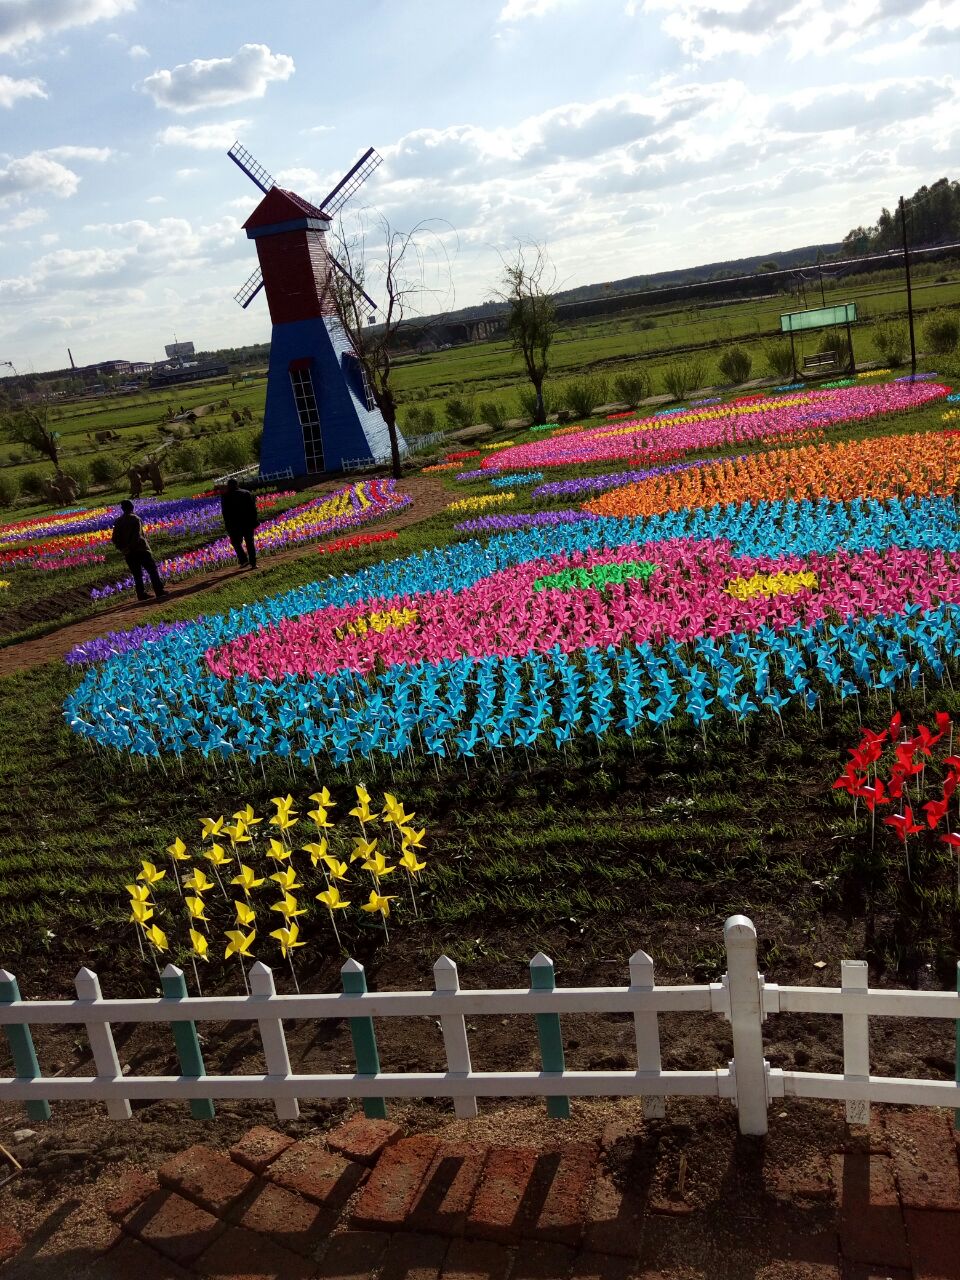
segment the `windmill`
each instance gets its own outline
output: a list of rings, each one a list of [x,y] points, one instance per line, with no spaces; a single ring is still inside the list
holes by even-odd
[[[380,156],[370,147],[317,206],[278,185],[271,176],[238,141],[226,153],[264,195],[243,227],[256,246],[259,264],[234,297],[245,310],[263,289],[273,325],[260,462],[261,475],[290,469],[295,476],[343,470],[344,460],[364,461],[384,458],[390,450],[388,429],[371,392],[365,372],[339,316],[332,272],[340,273],[375,314],[376,305],[325,246],[332,219],[382,161]]]

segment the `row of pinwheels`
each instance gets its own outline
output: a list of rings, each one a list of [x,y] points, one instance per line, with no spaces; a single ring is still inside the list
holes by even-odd
[[[686,469],[682,475],[654,475],[605,493],[584,505],[586,513],[605,516],[644,516],[687,507],[709,508],[715,505],[788,498],[828,498],[840,500],[869,497],[892,497],[904,494],[952,494],[960,483],[960,439],[941,432],[894,436],[766,451]]]
[[[512,492],[478,495],[456,500],[447,504],[447,510],[454,512],[473,512],[507,504],[514,501],[517,496]]]
[[[145,859],[134,881],[127,885],[131,922],[136,930],[142,954],[184,950],[189,956],[199,987],[198,959],[208,965],[224,943],[223,960],[236,956],[243,972],[243,958],[256,956],[268,937],[290,963],[294,982],[293,952],[307,944],[301,933],[301,919],[318,914],[328,920],[338,947],[341,941],[337,920],[354,905],[367,917],[379,920],[387,940],[391,903],[402,897],[398,882],[404,878],[412,910],[418,915],[417,892],[426,863],[420,856],[427,830],[413,827],[414,817],[392,793],[384,792],[382,808],[373,806],[372,796],[363,785],[356,785],[356,804],[339,824],[331,815],[337,804],[326,787],[308,797],[313,806],[303,817],[291,795],[273,798],[274,812],[264,826],[249,803],[234,813],[229,823],[222,817],[200,819],[201,839],[193,851],[180,836],[167,848],[172,874]]]
[[[412,503],[412,498],[397,492],[395,479],[373,479],[346,486],[332,494],[315,498],[261,524],[256,534],[259,553],[269,553],[316,540],[328,534],[361,526],[369,521],[400,510]],[[236,554],[228,538],[222,537],[205,546],[161,561],[158,567],[164,580],[174,579],[234,561]],[[132,575],[119,581],[91,591],[91,597],[97,599],[133,589]]]
[[[783,665],[779,697],[809,705],[832,688],[843,697],[857,690],[919,679],[922,661],[929,679],[939,678],[957,643],[953,609],[936,604],[935,595],[915,600],[890,577],[897,555],[905,569],[948,574],[947,559],[915,560],[907,553],[960,552],[960,504],[955,498],[909,497],[884,501],[768,502],[666,513],[645,519],[579,521],[526,529],[480,542],[461,542],[313,583],[220,616],[204,619],[91,667],[63,709],[72,730],[109,748],[148,757],[196,750],[215,761],[232,755],[259,759],[271,752],[304,762],[351,762],[377,751],[398,757],[423,747],[438,754],[457,754],[457,737],[475,723],[475,743],[496,740],[506,662],[496,645],[497,632],[476,627],[480,646],[474,654],[398,665],[363,681],[346,665],[333,672],[289,673],[276,680],[215,675],[206,660],[243,636],[259,644],[287,622],[323,612],[348,620],[398,597],[418,612],[435,596],[454,597],[479,587],[494,574],[558,556],[592,555],[621,548],[688,540],[721,543],[729,557],[828,556],[843,546],[848,607],[854,616],[867,607],[874,584],[901,614],[836,623],[796,609],[816,610],[822,587],[738,602],[723,589],[728,579],[712,578],[711,599],[727,620],[754,607],[760,630],[743,633],[752,657],[734,660],[744,687],[769,678],[771,656]],[[533,630],[527,636],[517,671],[524,690],[532,679],[543,638]],[[550,704],[525,719],[527,737],[561,728],[559,705]],[[559,652],[542,658],[551,680],[582,667],[582,659]],[[699,718],[700,698],[688,696],[682,675],[673,708]],[[658,571],[642,589],[644,602],[668,575]],[[836,658],[813,656],[807,645],[833,644]],[[601,634],[590,633],[571,613],[570,627],[606,646]],[[403,631],[412,650],[421,642],[414,624]],[[771,619],[779,608],[790,624],[779,632]],[[649,704],[655,716],[667,715],[668,699]],[[851,572],[860,563],[859,581],[865,604],[860,604]],[[694,620],[677,616],[678,625],[695,635]],[[499,741],[510,740],[514,721],[509,717]],[[720,644],[726,654],[742,641],[731,637]],[[814,572],[805,562],[783,571]],[[876,573],[863,553],[878,553]],[[744,576],[730,561],[730,577]]]
[[[937,383],[917,381],[848,386],[834,389],[744,397],[722,404],[704,406],[562,434],[556,431],[550,438],[502,449],[494,458],[484,459],[483,468],[566,466],[624,458],[653,463],[704,450],[745,441],[787,439],[809,431],[901,412],[943,398],[950,388]]]

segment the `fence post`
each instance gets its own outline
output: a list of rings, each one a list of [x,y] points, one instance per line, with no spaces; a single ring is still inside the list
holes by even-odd
[[[564,1072],[565,1066],[560,1019],[558,1014],[535,1014],[543,1068],[544,1072]],[[553,991],[555,987],[555,970],[552,960],[542,953],[537,953],[530,962],[531,989],[537,991]],[[566,1096],[547,1097],[547,1115],[556,1118],[570,1118],[570,1101]]]
[[[868,991],[868,966],[866,961],[841,961],[841,990],[846,1005],[846,998],[850,997],[851,1011],[842,1013],[844,1060],[844,1081],[851,1083],[865,1083],[869,1078],[869,1019],[865,1008],[857,1009],[861,996]],[[848,1125],[868,1125],[871,1118],[868,1098],[847,1098],[846,1105],[846,1120]]]
[[[742,914],[728,917],[724,925],[724,937],[727,955],[727,983],[734,1054],[731,1066],[735,1076],[736,1097],[739,1129],[742,1134],[760,1136],[767,1132],[767,1065],[763,1056],[761,981],[757,966],[757,932],[752,922]]]
[[[960,1020],[957,1020],[955,1030],[955,1082],[960,1085]],[[960,994],[960,962],[957,962],[956,971],[956,985],[958,994]],[[960,1130],[960,1110],[955,1110],[955,1129]]]
[[[368,1017],[349,1018],[350,1030],[357,1063],[357,1070],[359,1075],[378,1075],[381,1069],[373,1019]],[[358,962],[349,958],[341,968],[342,983],[345,994],[359,996],[366,994],[367,988],[364,967]],[[372,1119],[387,1118],[385,1098],[363,1098],[363,1110],[366,1117]]]
[[[662,1067],[657,1012],[637,1012],[634,1016],[638,1074],[660,1074]],[[630,958],[629,965],[631,991],[652,991],[655,985],[653,960],[646,952],[639,950]],[[659,1119],[665,1117],[665,1099],[661,1096],[643,1096],[642,1101],[643,1116],[647,1119]]]
[[[462,1014],[441,1015],[441,1029],[444,1042],[448,1071],[457,1074],[470,1074],[472,1067],[465,1020]],[[435,987],[436,991],[450,994],[459,992],[460,988],[457,964],[448,957],[442,954],[433,967]],[[459,1118],[475,1118],[478,1113],[476,1098],[472,1096],[453,1098],[455,1113]]]
[[[195,1023],[191,1021],[171,1022],[171,1027],[178,1055],[182,1075],[189,1078],[202,1078],[206,1074]],[[188,993],[182,969],[170,963],[165,968],[161,976],[162,995],[168,999],[185,999]],[[190,1114],[196,1119],[215,1119],[215,1109],[212,1099],[190,1099]]]
[[[85,1023],[98,1078],[111,1079],[123,1079],[111,1028],[109,1022],[94,1019]],[[83,966],[76,975],[75,984],[78,997],[81,1001],[100,1001],[102,994],[98,977],[92,970]],[[107,1101],[107,1114],[112,1119],[131,1119],[132,1112],[129,1099],[121,1098]]]
[[[258,1018],[258,1026],[264,1051],[267,1074],[283,1077],[290,1076],[289,1054],[281,1019],[277,1017]],[[252,995],[268,1001],[277,995],[272,970],[261,961],[256,961],[249,971],[249,981]],[[275,1097],[274,1104],[278,1120],[295,1120],[301,1115],[297,1098]]]
[[[29,1025],[25,1024],[6,1025],[4,1031],[11,1051],[16,1077],[20,1079],[39,1079],[41,1074]],[[22,1000],[16,977],[8,971],[0,969],[0,1004],[20,1004]],[[25,1103],[29,1120],[36,1122],[51,1120],[51,1111],[49,1102],[45,1100],[32,1100]]]

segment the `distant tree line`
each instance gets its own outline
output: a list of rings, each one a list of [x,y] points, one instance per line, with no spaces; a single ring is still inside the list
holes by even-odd
[[[911,247],[920,247],[960,240],[960,182],[948,180],[945,176],[929,187],[924,185],[905,201],[908,237]],[[843,241],[843,248],[848,255],[861,255],[896,249],[902,246],[902,232],[898,207],[891,211],[883,207],[875,226],[869,227],[857,227],[848,232]]]

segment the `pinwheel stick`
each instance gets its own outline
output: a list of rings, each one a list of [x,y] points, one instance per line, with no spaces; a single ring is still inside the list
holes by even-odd
[[[330,917],[330,921],[335,935],[338,947],[342,950],[342,943],[336,923],[333,910],[328,908],[328,912]]]
[[[195,956],[191,954],[191,962],[197,988],[198,995],[202,996],[202,990]]]
[[[250,990],[245,969],[243,963],[242,956],[238,950],[237,954],[237,958],[240,968],[246,994],[250,995]]]
[[[292,951],[288,951],[287,958],[295,991],[299,996],[300,992],[300,989],[294,967],[292,956]]]

